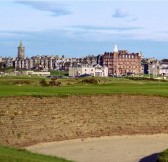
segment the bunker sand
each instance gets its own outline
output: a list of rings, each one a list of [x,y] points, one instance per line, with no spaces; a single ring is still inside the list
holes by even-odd
[[[140,162],[142,158],[143,158],[152,154],[158,153],[168,148],[168,134],[157,134],[155,135],[141,135],[125,136],[127,135],[121,136],[109,136],[97,138],[79,139],[73,140],[69,140],[57,142],[41,143],[33,146],[27,147],[27,149],[33,152],[63,157],[67,159],[76,161],[77,162]]]

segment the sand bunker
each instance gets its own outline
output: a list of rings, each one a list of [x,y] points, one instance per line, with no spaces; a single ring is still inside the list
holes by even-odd
[[[27,147],[28,150],[39,153],[58,156],[63,157],[67,159],[76,161],[77,162],[149,162],[149,159],[146,157],[153,154],[158,153],[168,148],[168,135],[164,134],[158,134],[156,135],[145,135],[123,136],[114,136],[108,137],[92,138],[84,139],[70,140],[57,142],[43,143],[29,147]],[[153,158],[151,159],[157,158],[153,156]],[[152,160],[150,159],[150,162],[154,161]]]

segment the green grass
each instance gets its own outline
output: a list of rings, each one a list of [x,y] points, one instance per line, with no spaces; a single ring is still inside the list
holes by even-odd
[[[0,78],[0,96],[28,96],[26,95],[35,96],[59,96],[80,95],[89,95],[110,94],[125,94],[152,95],[163,96],[168,97],[168,82],[150,81],[138,81],[130,80],[122,78],[100,78],[100,84],[86,84],[81,82],[82,79],[57,79],[62,83],[62,87],[43,87],[39,86],[39,81],[42,79],[38,77],[31,78],[25,77],[7,77],[5,78]],[[28,80],[32,83],[28,84],[15,84],[19,79],[19,83],[22,80]],[[47,82],[51,80],[46,78]]]
[[[12,148],[8,147],[0,146],[0,162],[73,162],[71,161],[70,161],[60,158],[49,156],[41,155],[39,154],[31,153],[28,151],[21,149]]]
[[[168,162],[168,149],[163,152],[161,153],[160,154],[158,158],[157,162]]]
[[[60,71],[50,70],[51,75],[58,76],[68,76],[68,71]]]

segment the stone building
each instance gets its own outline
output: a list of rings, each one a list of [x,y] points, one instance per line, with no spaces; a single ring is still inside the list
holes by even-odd
[[[100,56],[98,62],[101,62],[100,58],[101,59],[103,60],[103,65],[107,67],[108,67],[108,71],[109,75],[126,75],[130,73],[137,74],[141,73],[142,72],[141,67],[141,59],[142,57],[140,53],[130,53],[126,50],[118,50],[116,44],[113,52],[105,52],[103,56],[102,54],[102,59]]]
[[[148,65],[148,72],[149,76],[152,75],[153,77],[157,77],[157,76],[159,73],[159,61],[158,60],[155,60],[151,61]]]
[[[25,56],[25,48],[22,43],[22,42],[21,40],[18,48],[18,58],[19,60],[23,60]]]

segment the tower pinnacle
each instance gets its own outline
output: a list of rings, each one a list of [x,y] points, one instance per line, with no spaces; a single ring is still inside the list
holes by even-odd
[[[21,39],[19,46],[19,47],[23,47],[22,41]]]
[[[113,53],[114,52],[118,53],[118,49],[116,44],[114,47]]]

